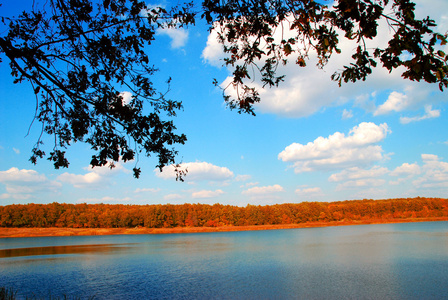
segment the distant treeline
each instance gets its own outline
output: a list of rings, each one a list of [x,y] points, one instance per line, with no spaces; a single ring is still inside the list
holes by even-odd
[[[411,218],[448,217],[448,199],[434,198],[419,198],[379,200],[359,200],[335,202],[305,202],[294,204],[282,204],[261,206],[249,205],[242,207],[218,204],[210,205],[203,204],[159,205],[127,205],[95,204],[65,204],[61,203],[14,205],[0,206],[0,227],[59,227],[82,228],[128,228],[142,226],[150,228],[195,227],[237,226],[258,225],[295,224],[310,222],[348,221]]]

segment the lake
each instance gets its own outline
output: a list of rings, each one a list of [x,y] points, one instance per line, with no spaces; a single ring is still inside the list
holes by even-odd
[[[257,231],[178,234],[18,238],[0,239],[0,286],[11,287],[22,297],[36,297],[61,296],[102,299],[437,299],[448,298],[448,222],[424,222],[415,223],[368,225]]]

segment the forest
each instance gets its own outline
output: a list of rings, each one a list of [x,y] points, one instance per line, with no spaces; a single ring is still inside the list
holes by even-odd
[[[264,225],[299,224],[309,222],[342,222],[353,221],[430,218],[448,217],[448,199],[440,198],[407,198],[380,200],[373,200],[369,199],[334,202],[306,202],[286,204],[266,205],[248,205],[244,207],[216,204],[212,205],[202,204],[185,204],[133,205],[111,204],[67,204],[63,203],[39,204],[19,204],[0,206],[0,227],[38,227],[83,228],[131,228],[136,227],[159,228],[190,227],[208,227]]]

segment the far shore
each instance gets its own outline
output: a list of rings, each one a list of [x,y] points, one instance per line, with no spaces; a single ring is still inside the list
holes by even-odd
[[[237,231],[270,230],[306,228],[357,225],[380,224],[419,222],[448,221],[448,217],[433,217],[431,218],[419,218],[397,219],[378,219],[364,220],[342,221],[320,222],[309,222],[297,224],[265,225],[237,226],[203,227],[186,227],[164,228],[147,228],[143,227],[127,228],[59,228],[55,227],[47,228],[10,228],[0,227],[0,238],[36,237],[55,236],[85,236],[108,235],[143,234],[165,234],[188,233],[220,232]]]

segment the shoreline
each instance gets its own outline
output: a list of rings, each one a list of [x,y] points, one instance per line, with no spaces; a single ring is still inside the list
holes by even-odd
[[[59,228],[55,227],[45,228],[10,228],[0,227],[0,238],[40,237],[65,236],[84,236],[107,235],[145,234],[167,234],[190,233],[220,232],[241,231],[270,230],[288,229],[309,228],[342,226],[361,225],[386,224],[402,223],[425,222],[448,221],[448,217],[432,217],[428,218],[416,218],[394,219],[378,219],[364,220],[342,221],[320,222],[311,222],[296,224],[266,225],[232,226],[208,227],[186,227],[164,228],[147,228],[143,227],[129,228]]]

